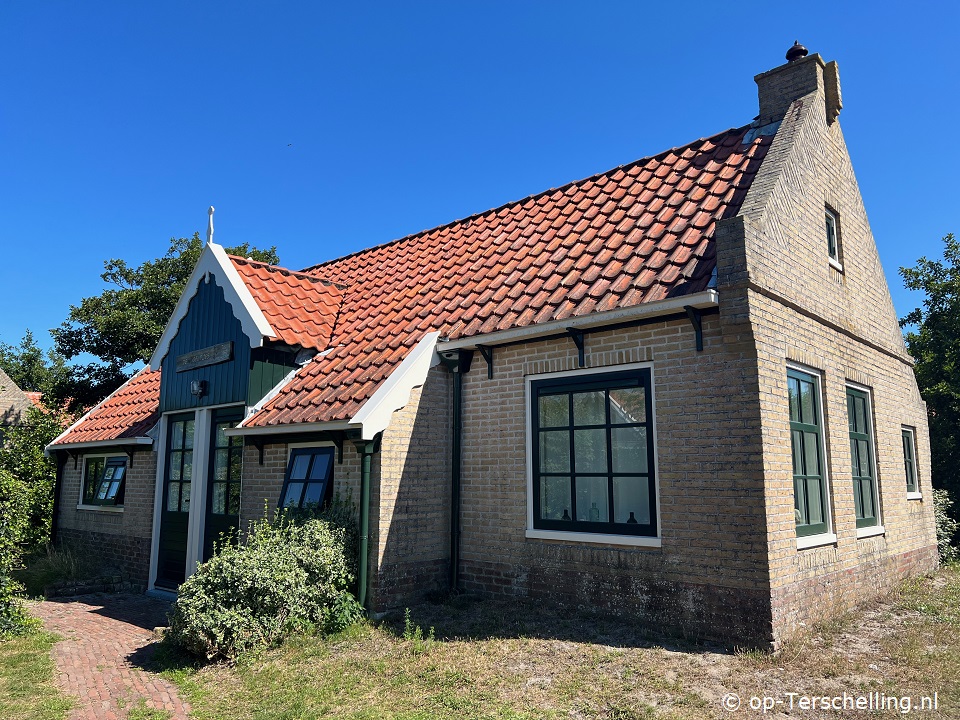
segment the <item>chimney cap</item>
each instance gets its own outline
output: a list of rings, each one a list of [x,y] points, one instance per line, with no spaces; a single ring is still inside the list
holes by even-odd
[[[790,47],[785,56],[788,62],[793,62],[802,58],[808,55],[808,51],[806,47],[800,44],[798,40],[795,40],[794,44]]]

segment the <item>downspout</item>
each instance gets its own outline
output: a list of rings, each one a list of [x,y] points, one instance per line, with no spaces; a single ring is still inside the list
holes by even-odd
[[[453,593],[459,588],[459,582],[461,491],[461,483],[463,411],[462,386],[463,374],[469,371],[474,351],[461,349],[455,351],[441,354],[441,361],[453,376],[453,401],[451,471],[451,500],[449,588]]]
[[[365,608],[367,607],[368,583],[369,522],[370,508],[370,493],[372,457],[379,449],[380,441],[382,434],[378,433],[373,440],[367,440],[355,441],[355,445],[361,456],[361,486],[360,509],[360,526],[358,556],[358,602]]]
[[[61,451],[56,451],[56,469],[52,510],[52,514],[49,544],[54,544],[56,540],[59,522],[60,497],[62,490],[64,470],[68,457],[68,453]]]

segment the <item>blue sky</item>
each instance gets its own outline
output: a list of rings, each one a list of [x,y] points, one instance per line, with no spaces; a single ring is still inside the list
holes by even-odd
[[[207,206],[216,205],[216,240],[223,244],[277,245],[282,265],[298,268],[434,226],[742,124],[758,113],[754,75],[780,64],[794,38],[840,66],[844,108],[840,118],[899,315],[920,302],[904,291],[895,270],[923,256],[939,256],[943,234],[960,231],[957,190],[960,55],[956,50],[960,11],[955,3],[763,3],[515,2],[454,3],[178,2],[151,3],[6,0],[0,7],[0,57],[5,77],[0,104],[0,303],[0,342],[16,343],[29,327],[42,345],[79,299],[102,291],[102,261],[116,256],[135,264],[164,253],[171,237],[205,232]]]

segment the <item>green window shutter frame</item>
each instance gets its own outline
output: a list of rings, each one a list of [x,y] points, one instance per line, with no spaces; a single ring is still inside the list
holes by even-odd
[[[905,475],[907,492],[914,493],[919,491],[917,479],[916,454],[915,451],[915,435],[913,430],[908,428],[902,428],[902,435]]]
[[[851,467],[856,523],[857,529],[879,525],[879,497],[873,453],[873,443],[869,396],[867,392],[848,386],[846,391],[849,433],[851,453]]]
[[[788,368],[788,397],[789,405],[797,537],[803,537],[827,533],[829,528],[829,517],[823,444],[822,419],[820,415],[820,399],[818,378],[811,374]]]

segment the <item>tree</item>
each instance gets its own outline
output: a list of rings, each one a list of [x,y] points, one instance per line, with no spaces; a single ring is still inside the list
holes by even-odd
[[[954,499],[954,513],[960,508],[960,458],[960,244],[952,233],[942,239],[945,245],[943,261],[934,261],[922,256],[913,268],[899,268],[907,289],[922,291],[925,295],[922,308],[916,308],[901,320],[901,326],[909,328],[905,335],[907,348],[916,361],[915,371],[921,394],[927,404],[932,460],[932,482],[935,487],[946,489]]]
[[[86,353],[95,356],[96,362],[73,366],[73,407],[87,406],[100,400],[129,377],[131,365],[148,361],[203,249],[199,234],[195,233],[192,238],[171,239],[169,248],[163,257],[145,262],[134,268],[121,259],[107,260],[101,279],[112,286],[96,296],[84,298],[79,305],[71,306],[68,319],[52,332],[56,350],[69,361]],[[245,244],[225,249],[229,253],[273,264],[279,263],[275,246],[264,251]]]
[[[36,391],[42,393],[44,400],[53,406],[60,404],[55,401],[68,391],[70,385],[71,371],[63,355],[54,350],[45,353],[36,343],[32,332],[28,329],[17,346],[0,342],[0,366],[19,388],[25,391]]]

